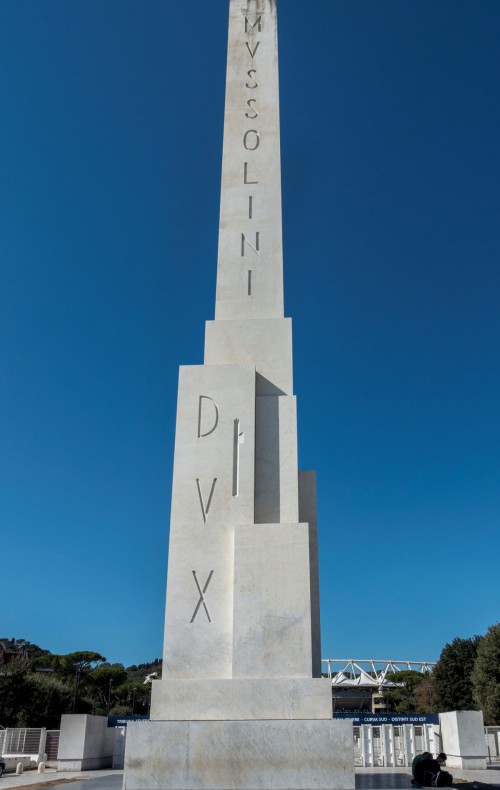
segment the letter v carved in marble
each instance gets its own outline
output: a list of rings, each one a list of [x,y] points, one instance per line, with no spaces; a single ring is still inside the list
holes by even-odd
[[[214,492],[217,480],[217,478],[214,478],[213,481],[208,499],[206,507],[205,506],[204,500],[199,479],[197,477],[196,481],[202,512],[204,522],[206,525],[209,510]]]
[[[251,57],[253,62],[253,60],[255,55],[259,47],[261,41],[257,41],[254,48],[252,52],[252,50],[248,42],[246,42],[246,46]]]

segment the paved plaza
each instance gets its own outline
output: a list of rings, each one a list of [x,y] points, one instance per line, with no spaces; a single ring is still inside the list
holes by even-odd
[[[21,775],[7,774],[0,778],[0,790],[7,790],[13,788],[23,788],[23,790],[43,790],[43,788],[67,788],[67,790],[121,790],[124,772],[118,770],[98,771],[90,771],[74,773],[49,770],[44,774],[39,774],[35,771],[28,771]],[[410,773],[401,769],[357,768],[355,774],[355,786],[357,790],[412,790]],[[456,787],[471,788],[471,790],[482,790],[488,788],[500,788],[500,767],[490,767],[485,771],[454,771],[455,777],[461,781],[456,782]]]

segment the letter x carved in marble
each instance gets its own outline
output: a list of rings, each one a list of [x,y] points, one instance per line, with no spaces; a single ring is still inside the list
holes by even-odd
[[[197,615],[201,605],[203,605],[209,623],[213,622],[210,617],[209,611],[205,601],[204,595],[207,590],[213,575],[214,571],[212,570],[209,575],[202,590],[197,577],[196,571],[192,571],[196,586],[198,590],[200,596],[192,617],[190,623],[193,623]]]

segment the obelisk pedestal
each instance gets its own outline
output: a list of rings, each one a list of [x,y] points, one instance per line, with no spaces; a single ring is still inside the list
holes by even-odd
[[[153,683],[150,722],[128,725],[124,785],[127,790],[270,788],[289,790],[354,788],[352,724],[332,719],[331,685],[321,677],[315,483],[313,472],[298,472],[296,399],[293,391],[291,322],[283,313],[279,110],[276,0],[231,0],[215,321],[206,322],[205,365],[180,369],[172,498],[162,679]]]

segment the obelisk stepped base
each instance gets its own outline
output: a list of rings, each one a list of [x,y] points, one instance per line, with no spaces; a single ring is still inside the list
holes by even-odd
[[[352,730],[345,721],[329,720],[303,720],[299,721],[256,721],[136,722],[128,725],[124,790],[228,790],[232,788],[251,790],[346,790],[354,788]]]
[[[332,719],[331,687],[327,679],[293,678],[235,679],[210,680],[202,679],[154,681],[150,720],[169,721],[175,720],[188,721],[211,721],[319,719]]]

